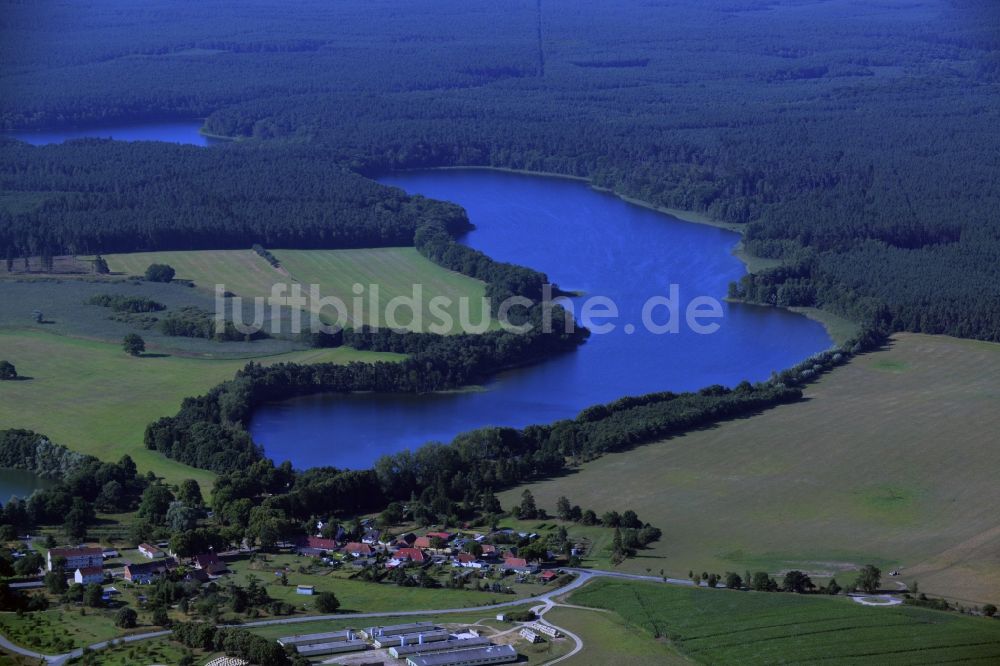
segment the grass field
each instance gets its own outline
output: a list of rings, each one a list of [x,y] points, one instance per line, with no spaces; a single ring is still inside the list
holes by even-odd
[[[626,663],[630,666],[672,666],[676,664],[688,664],[692,661],[684,657],[664,641],[655,640],[639,627],[627,623],[614,613],[596,610],[562,607],[556,607],[544,614],[546,620],[579,636],[584,643],[583,650],[566,662],[571,666],[603,666],[607,664]]]
[[[114,625],[114,611],[87,608],[86,615],[81,615],[79,609],[62,609],[20,614],[5,612],[0,614],[0,633],[16,644],[45,653],[59,653],[122,635],[123,631]],[[135,632],[151,629],[139,627]]]
[[[0,330],[0,357],[11,360],[22,374],[32,379],[0,384],[0,428],[27,428],[35,430],[74,450],[94,455],[105,460],[116,460],[126,453],[132,456],[141,471],[152,470],[174,484],[186,478],[196,478],[205,490],[211,487],[212,474],[188,467],[143,448],[143,436],[146,426],[157,418],[176,413],[184,397],[198,394],[231,377],[246,363],[246,359],[217,360],[153,355],[136,358],[126,355],[118,345],[31,331]],[[288,361],[304,362],[340,362],[399,359],[397,355],[360,352],[348,347],[287,353],[257,360],[264,363]]]
[[[920,590],[971,603],[1000,602],[1000,486],[996,475],[1000,465],[1000,345],[911,334],[897,336],[888,350],[862,356],[808,388],[805,402],[778,407],[763,414],[599,459],[566,476],[529,485],[539,505],[553,513],[559,496],[596,511],[634,509],[641,518],[663,529],[663,540],[622,565],[622,569],[643,573],[649,569],[683,577],[690,570],[726,571],[803,569],[819,577],[836,575],[842,583],[853,579],[852,571],[866,563],[901,568],[904,582],[919,581]],[[500,496],[504,507],[518,503],[521,487]]]
[[[777,593],[760,593],[686,588],[631,581],[596,580],[570,595],[570,603],[613,611],[613,621],[624,626],[616,643],[613,635],[596,635],[595,652],[588,656],[589,643],[586,629],[611,622],[576,612],[565,627],[581,626],[585,647],[577,664],[600,663],[601,652],[625,643],[642,644],[650,651],[665,641],[684,655],[705,664],[760,664],[821,662],[843,664],[938,664],[955,661],[972,664],[996,663],[1000,658],[1000,621],[908,607],[876,608],[863,607],[847,599]],[[556,609],[548,620],[565,619],[569,610]],[[665,660],[645,663],[670,663]]]
[[[346,305],[350,325],[355,325],[354,284],[364,285],[360,311],[362,323],[374,324],[373,313],[379,317],[378,324],[385,326],[384,311],[390,300],[398,296],[411,297],[415,283],[422,286],[422,326],[416,326],[407,308],[400,309],[396,319],[399,325],[412,330],[425,329],[436,320],[430,316],[429,301],[434,296],[446,296],[456,302],[446,309],[457,323],[459,314],[458,298],[469,297],[469,321],[479,323],[483,315],[482,301],[486,286],[481,282],[440,267],[423,257],[413,248],[375,248],[342,250],[272,250],[282,266],[277,269],[250,250],[162,252],[108,255],[106,259],[112,271],[140,276],[150,263],[168,263],[176,269],[178,278],[191,280],[200,287],[210,290],[217,284],[224,284],[227,290],[244,297],[271,295],[272,284],[292,281],[303,285],[303,293],[309,294],[309,285],[316,284],[322,297],[337,297]],[[371,285],[378,285],[380,308],[370,308]],[[332,307],[323,309],[324,317],[330,321],[337,317]]]

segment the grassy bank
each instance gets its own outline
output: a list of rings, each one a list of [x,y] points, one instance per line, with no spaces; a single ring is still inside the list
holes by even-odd
[[[642,573],[649,569],[683,577],[690,570],[726,571],[803,569],[818,577],[835,576],[843,583],[865,562],[900,569],[905,582],[919,581],[921,590],[972,603],[1000,601],[1000,534],[994,509],[1000,501],[1000,488],[994,476],[1000,460],[995,433],[1000,431],[1000,415],[994,407],[1000,392],[1000,345],[911,334],[896,336],[889,350],[859,357],[806,389],[806,401],[626,452],[607,455],[567,475],[529,485],[540,507],[554,513],[558,496],[596,511],[634,509],[640,517],[663,530],[663,539],[620,566],[625,570]],[[506,508],[520,501],[521,487],[504,493],[500,499]]]
[[[246,363],[246,359],[204,359],[152,354],[137,358],[126,355],[117,344],[79,339],[31,331],[2,330],[0,334],[1,355],[15,364],[20,374],[31,379],[0,384],[0,428],[31,428],[70,448],[106,460],[116,460],[126,453],[132,456],[141,471],[151,470],[173,482],[195,477],[205,489],[210,487],[212,476],[209,472],[188,467],[144,448],[143,437],[146,425],[158,418],[176,413],[184,397],[198,394],[231,377]],[[290,361],[306,363],[364,361],[400,358],[396,356],[340,348],[294,352],[258,359],[262,363]]]

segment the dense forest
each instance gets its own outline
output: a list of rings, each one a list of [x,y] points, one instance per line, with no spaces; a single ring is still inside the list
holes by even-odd
[[[208,148],[89,141],[39,148],[0,143],[0,185],[5,193],[0,229],[0,251],[13,253],[207,247],[341,247],[412,242],[417,218],[434,217],[454,231],[465,223],[458,212],[362,179],[389,168],[450,165],[489,165],[572,174],[653,204],[700,211],[745,226],[748,251],[784,260],[798,270],[746,281],[735,294],[757,301],[817,305],[861,320],[876,315],[895,328],[1000,340],[1000,133],[1000,7],[990,0],[863,3],[852,0],[751,0],[600,3],[592,0],[520,0],[490,8],[449,0],[428,5],[390,2],[298,3],[294,10],[272,0],[254,0],[235,13],[224,3],[145,2],[141,8],[105,0],[84,6],[17,5],[5,17],[0,125],[19,129],[202,116],[209,132],[258,140]]]

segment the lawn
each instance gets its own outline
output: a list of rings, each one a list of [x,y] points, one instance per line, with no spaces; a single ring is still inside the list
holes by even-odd
[[[342,250],[270,250],[280,261],[280,268],[275,268],[251,250],[192,251],[141,253],[106,256],[111,271],[140,276],[150,263],[167,263],[176,269],[178,279],[186,279],[205,289],[214,290],[216,284],[225,284],[225,289],[243,297],[268,296],[274,283],[300,283],[304,294],[309,294],[311,284],[318,285],[320,297],[336,297],[347,307],[348,325],[356,325],[358,318],[364,323],[386,325],[385,310],[390,300],[396,297],[412,297],[415,284],[422,290],[421,326],[412,320],[409,308],[400,308],[396,323],[405,328],[426,330],[436,319],[432,318],[429,301],[434,296],[448,297],[453,303],[444,309],[457,323],[459,315],[458,299],[468,297],[470,322],[478,323],[483,315],[482,301],[486,286],[481,282],[438,266],[419,254],[416,249],[398,247]],[[333,321],[337,315],[331,306],[323,309],[324,321]],[[363,286],[359,309],[355,309],[355,283]],[[372,285],[377,285],[379,307],[371,308]]]
[[[570,603],[612,611],[627,632],[643,634],[647,643],[666,641],[686,656],[703,663],[714,664],[835,663],[935,664],[950,661],[985,664],[1000,661],[1000,621],[909,607],[875,608],[863,607],[845,598],[699,589],[629,581],[603,580],[592,582],[570,595]],[[598,649],[606,642],[598,640]]]
[[[188,467],[146,449],[143,444],[144,428],[157,418],[176,413],[184,397],[202,393],[213,386],[232,377],[248,359],[205,359],[155,354],[136,358],[126,355],[117,344],[73,338],[33,331],[0,330],[0,357],[11,360],[28,380],[3,383],[0,387],[0,428],[27,428],[35,430],[72,449],[112,461],[127,453],[133,457],[141,471],[152,470],[172,483],[195,477],[206,491],[214,478],[209,472]],[[394,360],[400,356],[359,351],[349,348],[296,351],[255,360],[265,363],[292,361],[301,363]]]
[[[899,334],[888,350],[862,356],[806,389],[806,401],[593,461],[562,477],[529,485],[539,506],[554,514],[557,497],[565,494],[573,503],[598,511],[631,509],[663,531],[663,539],[620,567],[636,573],[665,569],[668,575],[685,577],[688,571],[805,570],[819,578],[834,576],[847,583],[865,562],[902,570],[902,581],[918,581],[923,591],[974,604],[1000,601],[1000,529],[995,508],[1000,504],[996,470],[1000,468],[1000,409],[1000,345],[933,336]],[[520,502],[521,487],[500,495],[504,508]]]

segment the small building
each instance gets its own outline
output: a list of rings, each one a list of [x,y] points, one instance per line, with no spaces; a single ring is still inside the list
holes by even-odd
[[[109,548],[105,548],[102,552],[102,557],[105,559],[110,559],[119,557],[121,555],[117,549]]]
[[[538,622],[531,622],[526,625],[527,628],[539,633],[544,634],[555,639],[561,637],[561,632],[554,627]]]
[[[427,536],[421,536],[415,538],[413,545],[416,548],[423,549],[427,549],[431,548],[431,538]]]
[[[143,543],[138,545],[138,552],[144,557],[148,559],[156,559],[165,557],[164,553],[160,548],[146,543]]]
[[[519,635],[526,640],[531,643],[538,643],[543,642],[543,639],[534,631],[526,627],[520,630]]]
[[[74,582],[81,585],[98,584],[103,584],[105,577],[104,571],[102,567],[83,567],[75,569],[74,576]]]
[[[459,566],[464,568],[481,569],[486,565],[470,553],[460,553],[455,557],[453,562],[454,566]]]
[[[296,594],[300,595],[311,596],[315,594],[315,590],[314,586],[310,585],[296,585]]]
[[[100,567],[103,565],[103,552],[101,548],[91,547],[79,547],[77,548],[54,548],[49,550],[47,554],[47,570],[52,572],[54,562],[61,557],[65,559],[64,571],[74,571],[79,568]]]
[[[425,535],[430,539],[439,539],[444,542],[449,542],[452,538],[454,536],[449,533],[445,532],[429,532]]]
[[[551,582],[558,578],[559,572],[552,570],[547,570],[543,572],[537,577],[543,582],[547,583]]]

